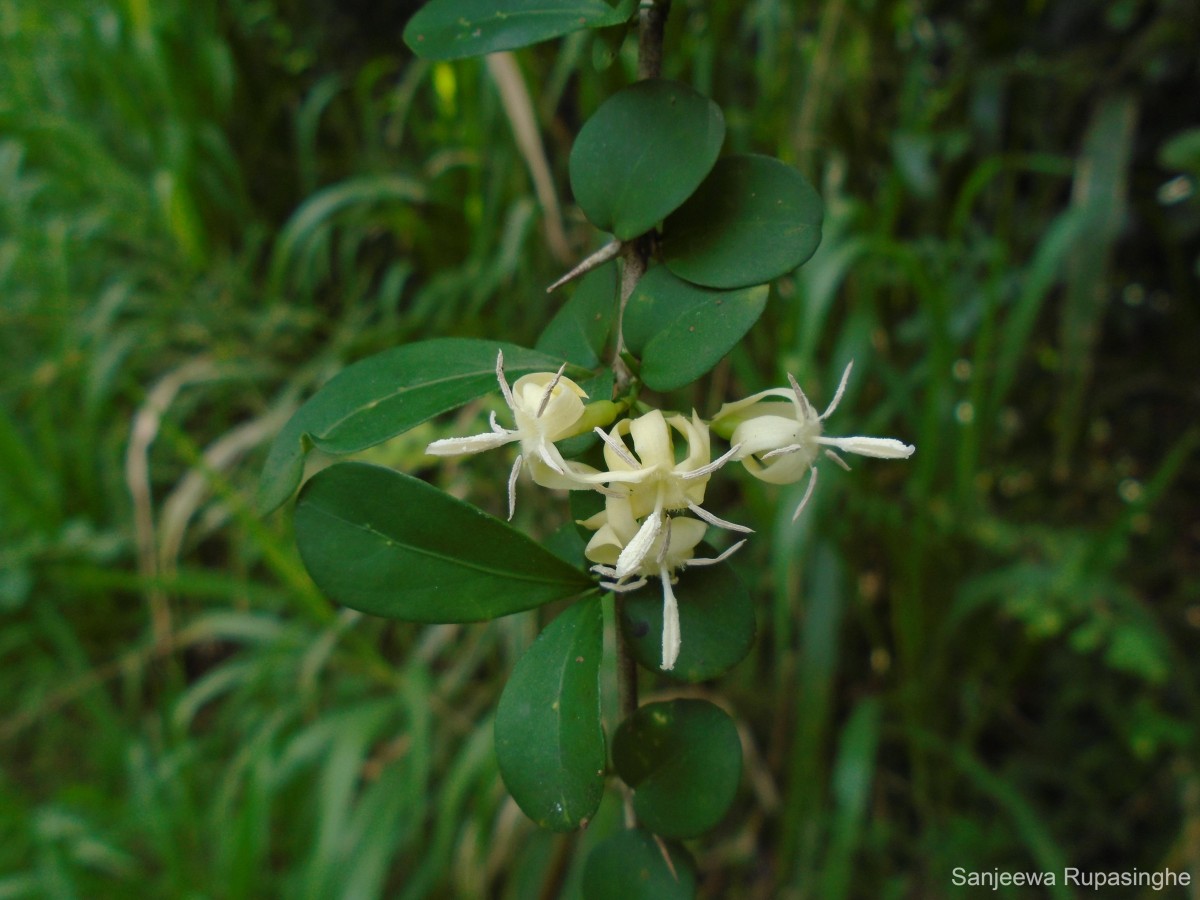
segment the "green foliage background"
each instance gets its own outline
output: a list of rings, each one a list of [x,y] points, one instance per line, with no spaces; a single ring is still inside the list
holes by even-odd
[[[543,291],[567,266],[544,237],[545,215],[488,63],[415,63],[398,38],[416,3],[0,0],[0,827],[0,897],[501,897],[576,896],[583,856],[571,839],[538,832],[508,800],[497,775],[491,725],[501,684],[540,627],[534,612],[471,627],[390,624],[329,606],[301,569],[285,513],[261,522],[251,505],[266,446],[299,402],[349,361],[410,340],[440,335],[487,336],[531,345],[562,300]],[[1191,0],[964,4],[894,0],[674,2],[663,71],[716,99],[729,123],[725,151],[775,154],[810,176],[826,200],[825,240],[809,265],[776,283],[763,319],[715,373],[676,400],[705,410],[797,375],[819,405],[851,356],[857,373],[831,431],[894,436],[918,445],[913,460],[829,473],[798,526],[788,520],[799,494],[746,480],[721,499],[722,514],[759,528],[735,562],[758,601],[759,641],[742,667],[699,690],[738,720],[747,760],[734,810],[712,836],[692,845],[706,897],[937,897],[951,894],[949,870],[1200,869],[1200,527],[1196,526],[1200,217],[1197,123],[1199,12]],[[565,197],[570,140],[599,101],[632,78],[632,42],[603,70],[604,44],[582,33],[517,55],[575,254],[595,239]],[[422,447],[468,423],[437,421],[372,455],[499,511],[507,460],[486,458],[434,468]],[[569,517],[565,500],[526,493],[518,520],[540,538]],[[616,826],[616,804],[606,804],[580,844]],[[680,690],[647,675],[647,700]]]

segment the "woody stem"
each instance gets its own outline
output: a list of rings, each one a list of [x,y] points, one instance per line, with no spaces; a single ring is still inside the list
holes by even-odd
[[[616,396],[621,396],[628,390],[633,377],[622,355],[624,351],[623,317],[628,301],[647,268],[650,255],[651,241],[648,235],[624,243],[622,250],[622,271],[616,347],[612,365],[615,378]],[[638,79],[658,78],[661,72],[664,28],[670,7],[670,0],[642,0],[639,11]],[[638,704],[637,665],[621,627],[626,599],[621,593],[615,591],[616,649],[619,708],[621,721],[625,721],[637,711]],[[625,823],[630,828],[637,826],[631,798],[628,794],[625,803]]]

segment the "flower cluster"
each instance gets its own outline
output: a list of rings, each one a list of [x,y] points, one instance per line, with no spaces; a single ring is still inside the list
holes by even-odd
[[[525,468],[535,483],[550,488],[596,490],[605,496],[605,509],[580,524],[594,532],[584,552],[605,588],[615,591],[632,591],[656,579],[662,586],[664,609],[661,668],[673,669],[681,646],[678,606],[673,587],[682,569],[721,562],[742,546],[744,538],[715,558],[697,557],[695,552],[710,526],[742,533],[752,532],[750,528],[721,518],[703,507],[707,483],[714,472],[736,460],[753,476],[774,484],[794,483],[808,474],[809,484],[793,518],[797,518],[815,489],[817,457],[821,451],[845,468],[849,468],[835,450],[880,458],[908,458],[916,448],[890,438],[823,436],[823,424],[843,396],[851,369],[848,365],[830,406],[819,416],[791,375],[789,388],[771,389],[723,406],[709,424],[696,415],[666,415],[657,408],[594,430],[603,441],[604,471],[564,458],[555,443],[588,430],[587,394],[562,372],[525,375],[510,387],[504,376],[502,352],[497,356],[497,379],[516,428],[502,428],[492,413],[490,433],[431,442],[426,452],[440,456],[474,453],[515,442],[521,445],[508,480],[509,519],[514,513],[516,483]],[[731,448],[713,460],[710,429],[729,438]]]

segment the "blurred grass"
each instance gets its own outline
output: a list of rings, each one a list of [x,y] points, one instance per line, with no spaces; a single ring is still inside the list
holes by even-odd
[[[542,292],[560,271],[541,238],[542,212],[489,69],[481,63],[416,64],[397,41],[409,4],[390,9],[244,0],[224,4],[0,0],[0,696],[0,897],[533,897],[564,873],[564,896],[576,896],[584,851],[620,820],[610,803],[579,841],[536,833],[503,793],[492,756],[490,718],[504,676],[538,629],[533,615],[468,628],[391,625],[334,608],[307,582],[283,515],[259,522],[249,504],[265,445],[296,404],[349,359],[433,334],[500,335],[531,344],[560,302]],[[829,473],[801,522],[789,522],[801,489],[714,482],[714,500],[759,529],[737,564],[760,598],[760,639],[749,661],[704,692],[729,706],[744,726],[748,774],[737,808],[715,835],[695,845],[707,897],[934,897],[950,895],[951,868],[1025,870],[1039,866],[1197,870],[1200,586],[1196,498],[1198,168],[1174,149],[1195,122],[1197,12],[1190,2],[1027,3],[1020,9],[889,2],[699,4],[676,1],[668,34],[667,71],[712,94],[727,112],[730,150],[774,153],[802,167],[827,198],[825,241],[811,263],[778,285],[762,324],[690,398],[702,412],[796,374],[819,403],[852,357],[856,374],[831,431],[895,436],[918,445],[913,460]],[[571,136],[601,99],[629,79],[630,43],[616,66],[595,72],[587,36],[518,55],[562,201]],[[524,520],[547,533],[567,512],[553,498]],[[567,234],[580,252],[595,238],[567,205]],[[421,471],[420,441],[394,447],[395,464]],[[498,509],[500,493],[471,484],[472,498]],[[646,693],[677,689],[647,675]],[[462,468],[438,476],[461,490]]]

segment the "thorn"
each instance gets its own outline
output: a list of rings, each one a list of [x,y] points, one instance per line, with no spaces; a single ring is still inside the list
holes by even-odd
[[[624,245],[619,241],[612,241],[586,258],[547,288],[546,293],[551,293],[559,287],[595,269],[619,255]]]

